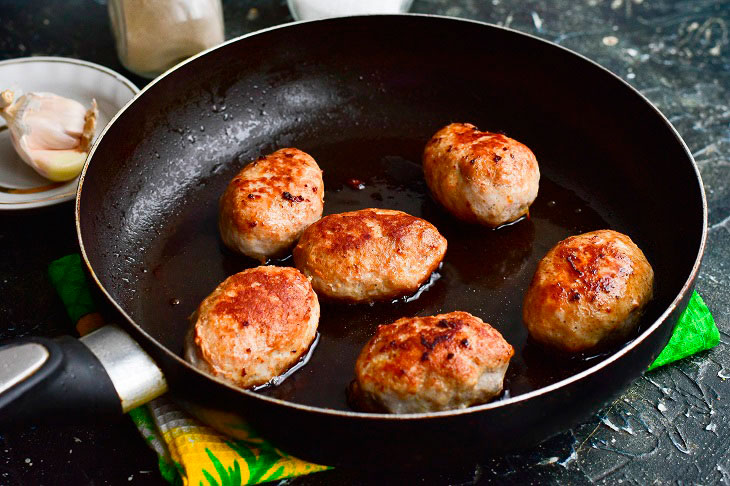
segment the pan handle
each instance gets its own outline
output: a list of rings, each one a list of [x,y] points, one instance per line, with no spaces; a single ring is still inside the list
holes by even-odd
[[[157,397],[167,390],[167,384],[161,371],[147,353],[126,333],[115,326],[107,325],[79,339],[65,336],[54,339],[36,337],[19,339],[3,344],[0,348],[0,428],[26,423],[31,420],[58,423],[81,423],[118,416]]]

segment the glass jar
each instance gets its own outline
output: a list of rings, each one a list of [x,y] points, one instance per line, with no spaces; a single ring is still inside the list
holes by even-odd
[[[118,56],[125,68],[143,77],[153,78],[190,56],[224,41],[224,28],[222,10],[220,0],[109,0],[108,7],[112,30],[114,34]]]

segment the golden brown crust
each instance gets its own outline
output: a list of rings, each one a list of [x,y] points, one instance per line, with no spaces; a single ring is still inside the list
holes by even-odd
[[[375,336],[365,345],[355,365],[356,382],[352,389],[356,403],[371,410],[385,410],[398,413],[459,408],[487,401],[501,391],[504,373],[514,351],[497,330],[469,313],[459,311],[434,316],[402,318],[391,324],[379,326]]]
[[[600,230],[567,238],[552,248],[540,262],[526,294],[523,305],[523,318],[532,337],[538,341],[568,352],[579,352],[603,345],[611,344],[626,338],[638,325],[640,315],[652,296],[653,270],[643,253],[628,236],[611,230]]]
[[[539,180],[539,168],[533,152],[520,142],[500,134],[480,131],[473,125],[466,123],[453,123],[436,132],[426,145],[423,156],[423,165],[425,179],[435,198],[455,216],[465,221],[479,223],[493,227],[515,220],[526,214],[537,195]]]
[[[280,256],[292,246],[307,226],[321,217],[323,208],[324,188],[321,171],[314,159],[303,151],[293,148],[284,148],[248,164],[232,179],[220,200],[219,226],[224,243],[232,249],[262,261],[271,256]]]
[[[308,279],[294,268],[266,266],[246,270],[231,276],[222,283],[201,303],[194,317],[193,337],[196,354],[204,363],[203,369],[244,388],[263,384],[287,370],[305,354],[315,337],[319,315],[319,303]]]
[[[357,211],[326,216],[310,226],[302,235],[293,252],[295,264],[304,274],[311,278],[313,287],[319,294],[335,299],[355,301],[364,301],[390,298],[415,292],[438,266],[446,253],[447,242],[434,226],[424,220],[400,211],[380,209],[365,209]]]

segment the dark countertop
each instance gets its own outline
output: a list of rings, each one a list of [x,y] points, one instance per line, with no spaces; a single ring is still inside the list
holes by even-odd
[[[730,484],[730,380],[730,355],[727,351],[730,328],[730,158],[730,0],[563,0],[547,2],[520,0],[415,0],[411,11],[477,19],[531,33],[586,55],[624,78],[657,105],[682,135],[700,167],[708,197],[710,226],[707,250],[696,287],[714,314],[721,331],[721,343],[717,348],[650,373],[635,382],[624,394],[591,419],[521,454],[491,460],[464,471],[406,476],[369,475],[337,470],[286,481],[301,485],[412,482],[463,484],[518,483],[599,484],[671,482]],[[166,484],[157,471],[157,458],[147,447],[128,418],[118,422],[84,427],[33,426],[22,432],[0,433],[0,485],[99,484]],[[48,209],[25,214],[0,214],[0,339],[33,333],[54,336],[73,328],[45,273],[49,261],[77,250],[71,202]],[[116,58],[104,0],[24,1],[0,0],[0,60],[41,54],[74,57],[102,64],[122,73],[141,86],[147,82],[125,71]],[[232,37],[291,19],[284,1],[224,1],[227,36]]]

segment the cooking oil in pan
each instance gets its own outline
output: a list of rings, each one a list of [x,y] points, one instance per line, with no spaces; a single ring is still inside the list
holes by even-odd
[[[458,221],[433,201],[428,192],[419,162],[423,141],[392,139],[375,142],[367,140],[302,148],[316,159],[324,171],[326,193],[324,213],[331,214],[371,207],[397,209],[432,222],[448,240],[448,249],[442,265],[416,294],[392,301],[363,305],[340,304],[322,299],[318,343],[298,365],[287,373],[286,379],[260,389],[259,393],[303,404],[347,410],[346,389],[354,376],[354,364],[361,349],[374,333],[378,325],[392,322],[404,316],[431,315],[459,310],[469,312],[494,326],[516,350],[505,377],[505,390],[502,397],[515,396],[546,386],[588,368],[604,357],[562,357],[529,340],[521,318],[522,299],[539,260],[559,241],[571,235],[610,227],[608,213],[593,206],[543,171],[539,193],[528,217],[494,230]],[[228,251],[220,242],[217,225],[217,196],[211,192],[225,187],[227,172],[222,170],[198,197],[189,198],[168,233],[157,239],[147,255],[150,271],[142,274],[138,287],[156,299],[141,299],[134,317],[140,321],[164,319],[170,326],[155,336],[172,349],[182,349],[189,316],[201,301],[227,276],[259,263]],[[269,263],[286,266],[293,265],[291,257]],[[179,305],[170,305],[171,299],[179,299]]]

